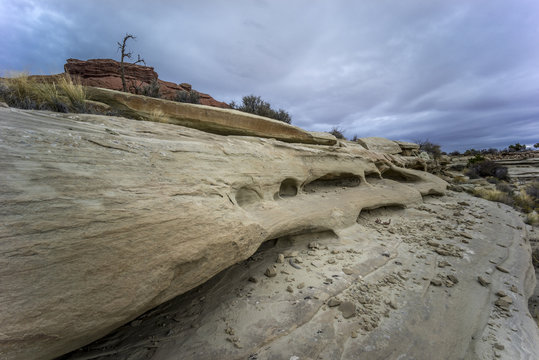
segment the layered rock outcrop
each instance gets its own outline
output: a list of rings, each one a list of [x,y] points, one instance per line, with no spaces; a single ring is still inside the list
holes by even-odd
[[[115,90],[122,90],[122,85],[120,69],[120,63],[111,59],[91,59],[86,61],[75,59],[68,59],[64,67],[65,72],[73,76],[80,78],[82,84],[86,86],[97,87]],[[178,91],[192,91],[191,85],[186,83],[177,84],[159,79],[153,67],[144,66],[136,64],[124,63],[126,83],[129,91],[134,93],[136,88],[142,88],[150,85],[154,80],[159,84],[161,96],[166,99],[174,99]],[[229,108],[228,104],[216,100],[208,94],[199,92],[201,104],[216,107],[225,108]]]
[[[2,227],[0,231],[0,300],[3,309],[0,320],[0,355],[7,359],[50,359],[98,338],[152,308],[204,282],[222,270],[252,255],[263,242],[280,237],[312,231],[333,231],[355,224],[360,211],[383,206],[417,204],[425,194],[443,194],[447,183],[431,174],[397,167],[392,157],[353,145],[341,146],[297,144],[255,137],[216,135],[180,126],[104,116],[63,114],[1,108],[0,113]]]

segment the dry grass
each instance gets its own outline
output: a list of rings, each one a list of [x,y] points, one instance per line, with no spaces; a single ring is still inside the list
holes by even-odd
[[[538,226],[539,224],[539,214],[536,212],[534,211],[527,214],[526,215],[525,223],[534,226]]]
[[[452,181],[456,184],[462,184],[467,182],[467,181],[466,177],[460,175],[456,175],[458,176],[453,177]]]
[[[498,190],[493,190],[481,188],[476,188],[473,192],[474,195],[490,201],[500,202],[509,205],[513,205],[513,198],[509,195],[508,194]]]
[[[27,73],[13,74],[2,80],[0,87],[0,96],[9,106],[27,109],[35,109],[48,110],[60,112],[86,112],[86,94],[84,88],[79,83],[74,83],[68,74],[59,77],[57,81],[53,82],[44,81],[29,77]]]
[[[162,123],[166,122],[167,119],[163,112],[159,109],[153,109],[150,113],[148,117],[148,120],[155,122],[159,122]]]

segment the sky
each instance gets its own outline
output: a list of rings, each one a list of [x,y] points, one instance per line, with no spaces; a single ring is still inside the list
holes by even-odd
[[[337,126],[348,138],[374,136],[407,141],[427,140],[441,145],[444,151],[487,148],[503,148],[516,142],[531,144],[539,142],[539,1],[535,0],[235,0],[176,1],[54,0],[0,0],[0,72],[27,71],[32,74],[52,74],[62,72],[66,59],[119,58],[116,44],[128,32],[138,38],[128,43],[129,49],[144,58],[148,66],[154,67],[160,79],[177,83],[187,82],[200,92],[208,93],[218,100],[241,102],[242,96],[253,94],[291,114],[292,124],[311,131],[328,131]]]

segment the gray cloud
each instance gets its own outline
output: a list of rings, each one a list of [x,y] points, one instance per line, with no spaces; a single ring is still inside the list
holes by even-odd
[[[195,88],[223,101],[240,100],[242,95],[257,94],[277,107],[287,109],[293,117],[293,124],[312,130],[323,131],[338,125],[349,136],[382,136],[402,140],[428,139],[442,144],[445,150],[506,146],[517,141],[531,144],[539,141],[539,48],[538,44],[539,4],[536,0],[507,1],[503,0],[449,1],[418,0],[402,2],[383,0],[368,2],[336,1],[218,1],[192,2],[146,1],[114,2],[101,0],[87,1],[15,1],[3,0],[0,5],[0,69],[28,70],[33,73],[60,73],[66,58],[117,58],[116,43],[125,32],[137,34],[137,41],[129,44],[134,53],[140,53],[164,80],[192,83]]]

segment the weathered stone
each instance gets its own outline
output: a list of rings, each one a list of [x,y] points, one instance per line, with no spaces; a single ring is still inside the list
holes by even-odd
[[[402,151],[400,146],[394,141],[379,137],[367,137],[363,138],[360,138],[356,141],[366,149],[388,154],[400,154]]]
[[[355,224],[361,209],[418,203],[424,195],[444,192],[447,183],[430,174],[397,167],[378,153],[358,149],[307,146],[251,137],[225,137],[174,125],[85,114],[61,114],[0,108],[0,141],[2,224],[0,232],[0,302],[8,311],[0,311],[0,354],[7,359],[50,359],[95,340],[156,306],[203,283],[221,271],[251,256],[265,241],[318,228],[337,229]],[[392,169],[392,175],[414,176],[414,182],[393,180],[393,176],[371,186],[334,187],[331,195],[312,193],[283,201],[275,198],[283,182],[293,178],[296,184],[314,184],[328,174],[335,177],[352,175],[364,179],[366,174],[380,174],[380,167]],[[276,272],[272,267],[267,273],[274,276]]]
[[[329,307],[333,307],[337,306],[341,304],[341,301],[339,299],[335,298],[331,298],[328,302],[327,304]]]
[[[123,115],[135,119],[155,121],[155,114],[159,113],[158,122],[174,124],[222,135],[234,135],[253,136],[267,138],[273,138],[281,141],[311,144],[332,145],[336,143],[335,137],[309,132],[284,122],[235,110],[212,107],[201,105],[182,103],[121,92],[107,89],[95,88],[88,88],[88,95],[91,100],[98,101],[109,105]]]
[[[343,318],[347,319],[352,317],[355,316],[356,311],[356,307],[355,304],[349,301],[344,301],[346,302],[342,302],[339,306],[339,310],[341,311]]]
[[[481,276],[478,276],[477,281],[478,279],[478,281],[482,286],[487,287],[490,283],[491,282],[487,280]]]
[[[64,67],[65,72],[80,80],[82,85],[121,91],[123,89],[121,78],[120,63],[111,59],[91,59],[86,61],[75,59],[68,59]],[[124,70],[127,88],[128,92],[135,93],[137,88],[141,89],[149,85],[154,81],[158,83],[161,96],[165,99],[174,100],[178,91],[192,91],[192,86],[186,83],[176,84],[171,82],[160,80],[153,67],[139,65],[126,62],[124,64]],[[208,94],[198,92],[201,104],[216,107],[225,108],[229,108],[228,104],[216,100]]]

